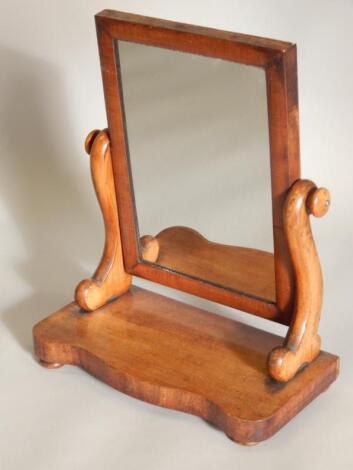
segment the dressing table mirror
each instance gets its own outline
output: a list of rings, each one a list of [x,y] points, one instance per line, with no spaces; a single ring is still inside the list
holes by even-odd
[[[234,440],[243,444],[252,444],[270,437],[335,380],[338,374],[338,357],[320,350],[321,344],[318,332],[323,290],[321,269],[310,226],[310,216],[321,217],[327,212],[330,202],[329,192],[300,177],[299,133],[296,46],[290,43],[106,10],[96,15],[97,32],[108,124],[108,129],[91,131],[84,142],[89,155],[93,182],[104,219],[106,239],[102,258],[92,278],[81,281],[75,290],[75,301],[34,326],[34,342],[36,355],[43,366],[51,368],[74,363],[124,393],[151,403],[197,415],[213,423]],[[289,326],[284,338],[132,285],[133,275]]]

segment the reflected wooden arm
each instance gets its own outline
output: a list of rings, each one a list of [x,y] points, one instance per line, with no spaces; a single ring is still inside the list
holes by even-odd
[[[271,351],[268,360],[268,369],[272,378],[281,382],[287,382],[302,368],[316,358],[320,350],[320,338],[317,333],[320,317],[322,303],[323,287],[321,268],[311,230],[309,216],[311,214],[317,217],[323,216],[328,210],[330,203],[330,194],[326,188],[318,188],[309,180],[298,180],[289,191],[284,208],[284,230],[293,266],[295,282],[295,299],[291,325],[282,347],[278,347]]]
[[[143,260],[154,263],[158,260],[159,252],[159,243],[156,237],[149,235],[145,235],[140,238],[140,244],[142,252],[142,256]]]
[[[124,293],[129,289],[131,282],[131,275],[125,272],[123,262],[117,205],[112,166],[109,137],[107,131],[93,130],[87,137],[85,143],[85,151],[90,154],[91,172],[93,181],[98,200],[102,211],[105,228],[105,244],[103,254],[99,265],[92,278],[81,281],[77,287],[75,293],[75,299],[82,309],[87,311],[91,311],[96,309],[103,305],[109,300]]]

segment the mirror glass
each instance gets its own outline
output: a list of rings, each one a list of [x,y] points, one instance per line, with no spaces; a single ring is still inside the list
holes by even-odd
[[[270,161],[265,73],[262,69],[228,61],[118,40],[116,50],[119,63],[128,144],[135,198],[141,261],[160,265],[164,268],[220,286],[270,301],[275,301]]]

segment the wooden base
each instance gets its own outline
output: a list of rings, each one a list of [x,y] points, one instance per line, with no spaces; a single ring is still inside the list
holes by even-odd
[[[34,326],[35,352],[41,362],[56,364],[76,364],[120,391],[147,402],[197,415],[221,428],[230,438],[243,444],[251,444],[269,438],[336,379],[338,372],[339,358],[324,351],[308,366],[287,383],[278,383],[268,377],[266,362],[269,351],[283,342],[282,338],[254,328],[187,305],[139,288],[133,287],[128,293],[92,313],[83,313],[75,302],[70,304]]]

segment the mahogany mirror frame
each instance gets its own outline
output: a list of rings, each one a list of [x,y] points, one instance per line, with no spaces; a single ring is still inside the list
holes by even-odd
[[[113,170],[117,197],[124,264],[126,272],[161,284],[288,325],[290,321],[294,293],[293,276],[283,229],[283,207],[288,190],[300,176],[297,76],[296,44],[222,31],[136,15],[105,10],[95,16],[110,139]],[[139,249],[135,204],[129,159],[129,155],[119,63],[117,59],[116,40],[127,41],[231,61],[264,69],[266,76],[270,155],[276,298],[275,302],[224,287],[141,260]]]

